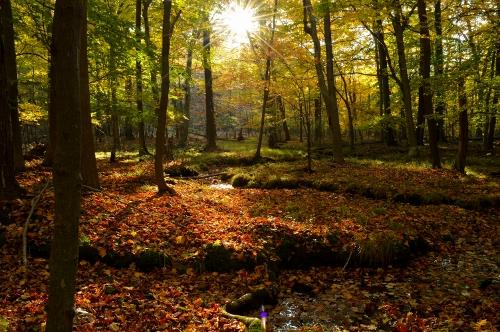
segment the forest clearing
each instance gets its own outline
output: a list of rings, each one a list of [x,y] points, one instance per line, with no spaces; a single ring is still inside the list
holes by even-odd
[[[0,0],[0,270],[0,331],[94,331],[498,331],[500,327],[500,222],[500,148],[498,114],[500,102],[500,6],[497,1],[447,0]]]
[[[450,170],[435,171],[418,163],[411,165],[362,157],[353,158],[343,165],[332,164],[328,157],[315,159],[312,174],[303,176],[307,163],[301,151],[283,148],[276,154],[266,152],[267,162],[244,166],[250,159],[243,152],[226,150],[207,157],[193,151],[181,157],[166,169],[175,173],[187,168],[191,177],[169,177],[177,194],[171,197],[159,196],[152,182],[153,161],[124,153],[114,165],[98,159],[101,191],[83,190],[80,229],[80,258],[75,307],[75,328],[80,331],[94,330],[185,330],[242,331],[246,325],[221,315],[221,306],[245,294],[260,289],[276,289],[277,295],[269,309],[269,323],[275,331],[408,330],[462,330],[493,331],[498,325],[498,239],[492,234],[498,234],[498,180],[481,176],[491,168],[479,165],[478,176],[463,177]],[[51,172],[36,159],[28,165],[28,173],[18,180],[29,192],[26,198],[17,200],[2,209],[2,223],[6,223],[2,249],[2,300],[0,314],[12,330],[39,330],[45,321],[44,304],[47,295],[48,243],[54,218],[54,192],[48,188],[33,213],[27,235],[30,257],[27,270],[20,264],[19,255],[24,223],[29,212],[31,199],[42,190]],[[235,141],[219,143],[230,148],[249,145]],[[243,185],[241,181],[245,176],[255,182]],[[202,174],[220,174],[203,178]]]

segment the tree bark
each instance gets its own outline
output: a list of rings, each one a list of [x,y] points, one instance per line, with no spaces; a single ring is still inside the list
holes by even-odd
[[[314,143],[319,146],[322,142],[322,130],[321,103],[321,99],[317,97],[314,101],[315,108],[314,117],[315,122],[314,123],[314,130],[315,128],[314,135]]]
[[[303,107],[303,103],[299,96],[299,141],[302,142],[303,142],[303,118],[304,114]]]
[[[81,111],[81,138],[82,142],[81,157],[81,168],[83,184],[96,188],[99,186],[98,174],[97,169],[95,153],[95,146],[91,118],[89,83],[88,63],[87,52],[87,12],[88,0],[80,0],[82,3],[84,15],[81,30],[81,36],[79,60]]]
[[[163,193],[167,192],[173,194],[174,190],[168,186],[165,181],[164,174],[163,163],[165,155],[165,147],[166,143],[165,138],[167,122],[167,110],[169,101],[168,97],[170,86],[170,79],[169,68],[171,35],[173,28],[171,22],[172,0],[164,0],[163,7],[162,55],[161,58],[161,71],[162,75],[161,84],[161,94],[159,107],[157,111],[158,121],[156,136],[155,167],[155,178],[158,188],[159,193]]]
[[[142,0],[136,0],[135,25],[136,59],[135,63],[136,77],[136,102],[137,110],[139,118],[138,128],[139,136],[139,156],[150,154],[146,146],[145,131],[143,101],[142,69],[142,65],[140,60],[141,44],[141,6]]]
[[[427,118],[427,122],[429,135],[429,143],[431,155],[431,160],[433,168],[441,168],[440,156],[438,146],[437,127],[433,112],[432,101],[432,93],[430,81],[431,48],[430,35],[428,25],[425,0],[417,0],[418,13],[420,29],[420,60],[419,73],[422,81],[419,90],[419,114]]]
[[[216,142],[217,136],[215,118],[214,102],[213,89],[212,82],[213,84],[211,65],[211,51],[210,32],[207,28],[203,32],[203,62],[204,68],[205,90],[206,121],[206,132],[207,140],[206,151],[213,151],[217,149],[217,145]]]
[[[434,17],[434,25],[436,34],[435,47],[435,76],[438,80],[438,82],[443,83],[444,65],[443,39],[441,13],[441,0],[435,0]],[[444,129],[444,117],[446,105],[443,84],[438,84],[436,91],[436,107],[435,112],[439,117],[437,121],[438,141],[445,142],[446,140]]]
[[[22,142],[18,106],[18,88],[17,71],[14,36],[12,10],[10,0],[3,0],[0,10],[0,20],[2,20],[2,37],[4,45],[4,59],[6,67],[6,76],[8,103],[9,110],[10,112],[14,163],[15,169],[19,171],[24,169],[24,160],[22,152]]]
[[[116,162],[116,154],[120,147],[120,139],[119,116],[117,106],[117,99],[116,92],[117,78],[115,58],[116,56],[113,46],[114,45],[110,45],[109,58],[110,83],[111,95],[111,102],[110,106],[111,114],[112,146],[111,151],[110,162],[112,163]]]
[[[79,51],[81,40],[81,30],[84,18],[84,9],[81,1],[67,0],[56,0],[53,28],[53,61],[55,93],[53,103],[53,109],[56,113],[57,131],[54,160],[53,179],[55,194],[55,217],[54,232],[49,263],[50,269],[47,328],[47,332],[62,331],[72,332],[74,312],[74,297],[77,266],[79,237],[78,233],[80,212],[81,188],[81,114],[79,58]]]
[[[485,145],[486,151],[494,153],[494,143],[496,123],[496,111],[498,107],[499,101],[499,97],[500,93],[497,88],[494,93],[493,101],[491,106],[492,112],[490,116],[487,135]],[[495,68],[495,76],[498,77],[500,76],[500,40],[497,40],[496,45]]]
[[[12,55],[15,61],[15,54],[13,37],[8,34],[13,33],[11,7],[10,0],[0,0],[0,199],[8,199],[16,197],[20,194],[20,188],[15,177],[15,166],[14,139],[12,115],[13,110],[12,107],[16,106],[17,113],[17,96],[15,106],[12,99],[14,90],[13,84],[17,85],[17,81],[12,83],[12,67]],[[15,89],[17,95],[17,88]]]
[[[380,90],[383,113],[385,120],[390,120],[391,115],[390,88],[387,55],[387,49],[385,43],[385,38],[384,36],[382,19],[378,17],[375,22],[375,27],[376,41],[379,45],[377,47],[380,70],[380,77],[379,84],[381,84]],[[394,130],[391,126],[391,121],[383,121],[383,137],[386,144],[390,146],[396,145]],[[374,3],[376,10],[379,11],[380,9],[377,1],[375,0]]]
[[[313,9],[310,0],[303,0],[304,16],[304,31],[312,37],[314,47],[315,67],[321,93],[325,99],[329,123],[332,134],[333,144],[333,150],[334,160],[341,163],[345,161],[343,154],[337,101],[333,68],[333,56],[331,30],[330,13],[329,7],[325,2],[324,29],[325,33],[327,81],[323,72],[323,66],[321,60],[321,44],[318,36],[316,18],[313,13]]]
[[[285,141],[289,141],[290,139],[290,134],[287,122],[286,115],[286,110],[285,105],[281,96],[278,96],[278,105],[280,113],[280,119],[282,123],[284,135],[285,137]]]
[[[255,159],[261,159],[261,149],[263,136],[264,134],[265,118],[267,103],[269,98],[271,78],[271,71],[272,59],[271,54],[272,50],[271,46],[273,45],[274,41],[275,32],[276,24],[276,16],[277,12],[278,0],[274,0],[274,6],[272,22],[271,33],[269,43],[267,43],[266,52],[266,63],[264,75],[264,83],[263,98],[261,110],[261,116],[257,147],[256,152],[254,156]]]
[[[186,65],[185,69],[186,75],[183,88],[184,90],[183,118],[180,129],[180,135],[179,146],[183,147],[187,146],[188,140],[190,121],[191,94],[192,66],[193,50],[193,46],[191,42],[190,43],[187,50]]]
[[[342,73],[340,73],[341,78],[343,83],[344,92],[345,96],[344,96],[339,92],[341,91],[338,92],[345,104],[347,111],[348,116],[349,136],[349,141],[351,150],[354,149],[355,138],[354,129],[352,110],[353,103],[351,102],[348,89],[347,82],[347,81]],[[386,134],[387,136],[387,132],[386,130]]]
[[[458,103],[459,109],[459,143],[457,156],[454,165],[454,169],[458,171],[463,174],[465,174],[465,168],[468,145],[468,125],[467,102],[467,98],[465,90],[465,81],[464,77],[460,77],[458,84],[458,91],[459,99]]]
[[[393,4],[394,12],[392,21],[396,42],[397,51],[400,76],[400,85],[404,108],[405,116],[406,134],[408,141],[410,155],[414,155],[418,154],[418,147],[412,108],[412,102],[411,89],[407,66],[407,62],[405,50],[404,38],[403,34],[407,24],[403,22],[402,11],[400,0],[394,0]]]
[[[51,44],[50,51],[50,61],[48,70],[49,88],[48,118],[49,128],[49,138],[46,152],[44,157],[43,166],[52,166],[54,159],[54,155],[56,144],[57,127],[56,126],[56,116],[55,111],[53,106],[55,97],[55,82],[53,65],[52,56],[53,51],[53,47]]]
[[[145,32],[144,33],[144,37],[146,45],[147,53],[149,59],[150,71],[150,79],[154,105],[158,105],[157,104],[159,100],[159,95],[157,77],[157,69],[156,64],[158,60],[154,53],[150,37],[149,11],[149,7],[153,0],[145,0],[142,10],[143,14]]]

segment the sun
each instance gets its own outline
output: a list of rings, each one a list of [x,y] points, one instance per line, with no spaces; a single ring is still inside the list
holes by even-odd
[[[226,43],[234,47],[248,42],[248,34],[251,34],[257,31],[258,27],[258,22],[255,15],[255,10],[248,6],[242,6],[237,3],[232,3],[222,12],[218,16],[218,20],[222,31],[227,34]]]

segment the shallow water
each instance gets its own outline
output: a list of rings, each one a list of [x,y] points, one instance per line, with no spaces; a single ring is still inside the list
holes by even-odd
[[[227,190],[234,189],[234,188],[231,184],[227,183],[219,183],[215,184],[211,184],[209,187],[213,189],[223,190]]]

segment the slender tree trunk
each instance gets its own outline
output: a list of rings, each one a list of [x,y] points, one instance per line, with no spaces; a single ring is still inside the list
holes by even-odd
[[[191,91],[192,69],[193,46],[191,42],[188,47],[187,53],[186,66],[186,75],[183,88],[184,88],[184,99],[183,112],[184,118],[182,121],[181,125],[179,146],[183,147],[187,145],[188,141],[189,129],[190,123]]]
[[[10,126],[12,133],[13,156],[15,169],[20,171],[24,169],[24,160],[22,152],[22,142],[18,108],[18,88],[17,71],[14,36],[12,12],[10,0],[3,0],[0,9],[0,18],[2,26],[2,37],[4,45],[4,59],[6,67],[6,86],[8,98],[8,107],[10,112],[11,122]]]
[[[165,183],[163,163],[165,155],[165,147],[166,143],[165,138],[167,122],[167,110],[169,101],[168,97],[170,86],[170,76],[169,72],[170,68],[170,48],[171,36],[173,29],[173,24],[171,24],[171,18],[172,0],[164,0],[163,13],[162,49],[161,64],[161,71],[162,75],[161,84],[161,93],[159,109],[157,110],[158,122],[156,136],[155,169],[155,178],[158,188],[159,193],[167,192],[171,194],[175,193],[175,191]]]
[[[459,80],[458,86],[459,102],[458,100],[459,112],[459,144],[457,156],[454,165],[454,169],[458,171],[463,174],[465,174],[465,168],[466,160],[468,145],[468,130],[469,122],[468,124],[467,103],[467,99],[465,89],[465,80],[463,76]]]
[[[418,146],[417,139],[413,117],[412,102],[411,89],[407,66],[404,39],[404,32],[405,26],[403,26],[402,17],[402,10],[400,0],[394,0],[393,6],[394,8],[394,14],[392,20],[396,43],[401,84],[400,85],[404,108],[405,115],[406,135],[408,140],[409,150],[409,154],[412,156],[418,154]]]
[[[324,27],[325,33],[327,81],[323,72],[323,66],[321,60],[321,44],[318,36],[316,18],[313,13],[313,9],[310,0],[303,0],[304,14],[304,31],[312,37],[314,48],[315,66],[321,93],[325,98],[325,103],[327,110],[328,118],[333,140],[333,152],[335,161],[340,162],[344,162],[338,110],[333,69],[333,56],[331,30],[330,13],[329,7],[325,4]]]
[[[117,99],[116,92],[117,78],[115,58],[116,56],[113,46],[114,45],[110,45],[109,58],[110,83],[111,95],[111,103],[110,107],[111,111],[111,116],[112,146],[111,151],[110,162],[113,163],[117,161],[116,156],[117,150],[121,149],[120,148],[120,139],[119,116],[117,106]]]
[[[157,105],[159,98],[159,94],[157,78],[157,64],[158,60],[154,52],[151,41],[150,35],[149,12],[149,7],[153,0],[145,0],[142,10],[143,11],[144,27],[145,30],[144,35],[144,39],[146,44],[147,54],[149,59],[150,73],[150,77],[153,100],[154,105]]]
[[[309,93],[307,102],[304,102],[305,106],[305,122],[307,145],[307,170],[310,174],[313,170],[312,171],[312,166],[311,145],[312,145],[311,141],[312,137],[311,130],[311,103],[310,90]]]
[[[203,32],[203,63],[204,67],[205,87],[205,95],[206,117],[206,130],[207,142],[206,151],[213,151],[217,149],[216,141],[217,137],[215,118],[213,87],[212,85],[213,83],[211,65],[211,51],[210,32],[207,28]]]
[[[13,103],[12,98],[13,89],[11,81],[12,77],[10,72],[12,63],[11,56],[15,56],[13,36],[8,36],[12,31],[11,7],[10,0],[0,0],[0,199],[8,199],[16,197],[20,194],[20,188],[15,177],[14,142],[12,122],[12,111]]]
[[[437,126],[436,121],[434,117],[432,103],[432,93],[430,81],[431,46],[427,17],[425,0],[417,0],[418,12],[420,27],[420,64],[419,71],[422,82],[419,88],[419,112],[423,116],[427,117],[428,130],[429,134],[429,143],[431,155],[431,160],[433,168],[441,168],[440,156],[438,147]]]
[[[322,129],[321,106],[321,102],[320,98],[316,98],[314,101],[315,108],[314,117],[315,122],[314,125],[314,130],[315,128],[314,135],[314,143],[319,146],[322,142]]]
[[[496,123],[496,111],[498,107],[499,101],[499,97],[500,93],[498,89],[495,90],[491,109],[492,107],[492,113],[490,116],[488,130],[485,147],[488,152],[494,152],[494,143]],[[500,78],[500,40],[497,40],[496,44],[495,69],[495,76]]]
[[[324,0],[323,5],[327,7],[324,10],[324,34],[326,54],[326,69],[327,83],[328,99],[331,100],[330,104],[331,112],[330,110],[333,141],[333,153],[335,161],[342,163],[344,162],[344,157],[342,149],[342,143],[340,122],[337,98],[336,91],[334,69],[333,42],[331,32],[331,21],[329,0]]]
[[[87,49],[87,8],[88,4],[87,0],[79,0],[82,2],[83,12],[84,13],[81,30],[81,35],[79,59],[80,87],[81,115],[81,139],[82,143],[81,156],[81,168],[83,184],[96,188],[99,186],[98,176],[95,153],[95,147],[91,119],[89,84]]]
[[[299,141],[302,142],[303,142],[303,118],[304,114],[303,105],[302,99],[301,101],[299,97]]]
[[[135,69],[136,71],[136,102],[137,110],[139,118],[138,128],[139,136],[139,154],[140,156],[149,154],[146,143],[145,132],[143,101],[142,69],[142,64],[140,59],[141,45],[141,6],[142,0],[136,0],[135,25],[136,53]]]
[[[438,141],[446,142],[446,139],[444,129],[444,117],[446,105],[443,85],[444,63],[443,40],[442,31],[441,8],[441,0],[435,0],[434,23],[436,35],[435,46],[435,76],[441,84],[438,84],[436,91],[436,107],[435,112],[439,117],[437,121]]]
[[[270,123],[268,129],[268,147],[272,149],[278,148],[277,144],[279,139],[277,127],[278,118],[277,117],[277,102],[276,95],[269,100],[270,105],[271,104],[269,117]]]
[[[375,22],[375,30],[378,54],[380,69],[380,75],[379,84],[381,84],[380,93],[381,91],[381,99],[384,117],[388,120],[391,116],[390,89],[387,55],[387,50],[385,46],[385,39],[383,29],[382,19],[378,18]],[[386,144],[392,146],[396,144],[394,130],[391,126],[389,121],[383,121],[383,137]],[[375,5],[375,8],[378,8],[378,1],[374,1]]]
[[[265,120],[265,116],[267,104],[269,97],[271,79],[272,51],[271,46],[273,45],[276,25],[276,16],[277,12],[278,0],[275,0],[273,13],[271,33],[269,43],[267,43],[266,56],[266,63],[264,75],[264,83],[263,98],[261,110],[260,128],[259,131],[257,147],[254,159],[261,159],[261,149],[264,132]]]
[[[280,113],[281,123],[282,121],[283,130],[285,137],[285,141],[289,141],[290,139],[290,134],[287,122],[286,116],[286,112],[285,105],[281,96],[278,96],[278,105]]]
[[[81,191],[81,114],[79,58],[79,50],[82,37],[81,30],[85,15],[82,1],[62,0],[56,0],[53,28],[53,61],[55,92],[53,109],[56,113],[57,131],[54,161],[53,179],[55,194],[55,217],[54,232],[49,263],[50,268],[47,328],[48,332],[60,331],[71,332],[73,327],[74,309],[74,295],[78,258],[79,226]]]
[[[342,73],[340,73],[341,79],[343,84],[344,94],[343,96],[338,90],[337,92],[341,98],[343,100],[347,110],[348,115],[349,137],[349,141],[351,150],[355,149],[354,148],[354,143],[355,139],[352,110],[353,103],[351,103],[351,100],[349,94],[347,83],[347,81]],[[387,133],[387,130],[383,132]]]

